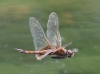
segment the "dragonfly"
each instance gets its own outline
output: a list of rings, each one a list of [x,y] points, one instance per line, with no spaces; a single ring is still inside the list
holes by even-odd
[[[46,35],[44,32],[40,24],[37,20],[36,18],[32,17],[29,18],[29,22],[31,34],[33,38],[33,42],[34,44],[35,50],[26,50],[15,48],[17,50],[21,53],[30,54],[35,54],[37,59],[37,60],[41,60],[47,56],[50,55],[52,59],[59,59],[70,58],[74,56],[74,51],[73,51],[69,49],[68,50],[65,48],[73,42],[71,42],[62,46],[60,32],[59,33],[59,28],[58,15],[54,12],[52,12],[49,17],[47,24],[47,28]]]

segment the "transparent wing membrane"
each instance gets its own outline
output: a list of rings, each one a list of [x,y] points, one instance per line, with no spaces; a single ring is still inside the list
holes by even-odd
[[[30,16],[29,22],[31,33],[32,35],[35,48],[35,50],[39,50],[47,46],[48,45],[48,41],[41,26],[37,20],[35,18],[31,17]]]
[[[58,18],[57,14],[54,12],[52,12],[49,17],[49,19],[47,25],[47,37],[49,41],[54,47],[58,47],[61,46],[61,39],[59,31],[59,30],[58,26],[59,28]]]

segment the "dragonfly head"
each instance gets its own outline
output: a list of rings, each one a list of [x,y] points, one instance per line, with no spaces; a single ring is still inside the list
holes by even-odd
[[[74,52],[73,51],[69,49],[68,51],[67,49],[66,56],[66,57],[71,58],[74,56]]]

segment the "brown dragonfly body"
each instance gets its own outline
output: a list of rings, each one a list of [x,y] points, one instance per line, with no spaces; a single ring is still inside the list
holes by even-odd
[[[56,13],[54,12],[52,12],[49,17],[49,19],[47,25],[47,35],[45,35],[43,30],[41,26],[37,20],[35,18],[31,17],[30,16],[29,22],[31,33],[34,40],[33,40],[35,48],[35,51],[33,51],[18,49],[17,48],[15,49],[22,53],[31,54],[36,54],[36,56],[37,60],[41,60],[42,59],[48,55],[52,56],[52,58],[62,58],[69,57],[67,58],[73,57],[74,53],[74,52],[70,50],[66,50],[65,47],[66,47],[70,44],[72,43],[67,44],[63,46],[61,44],[61,37],[59,32],[59,28],[58,17]]]
[[[56,46],[56,50],[55,48],[54,52],[49,53],[48,55],[52,55],[65,56],[66,55],[66,51],[63,47],[59,47],[57,48]],[[53,49],[49,46],[51,45],[49,45],[44,48],[40,50],[40,52],[42,55],[46,53],[47,51]],[[42,52],[43,52],[43,53],[42,54]]]

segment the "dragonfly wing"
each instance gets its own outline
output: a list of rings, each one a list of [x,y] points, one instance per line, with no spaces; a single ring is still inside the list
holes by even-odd
[[[46,57],[46,56],[52,52],[54,51],[51,49],[49,50],[45,53],[45,54],[40,56],[39,54],[39,57],[37,53],[36,56],[37,60],[41,60]]]
[[[54,47],[58,47],[61,46],[61,39],[59,31],[59,26],[58,17],[56,13],[54,12],[52,12],[49,17],[49,19],[47,25],[47,37],[49,41]]]
[[[31,17],[30,17],[29,21],[30,29],[32,35],[35,48],[35,50],[39,50],[47,46],[48,45],[48,41],[41,26],[37,20],[35,18]]]

